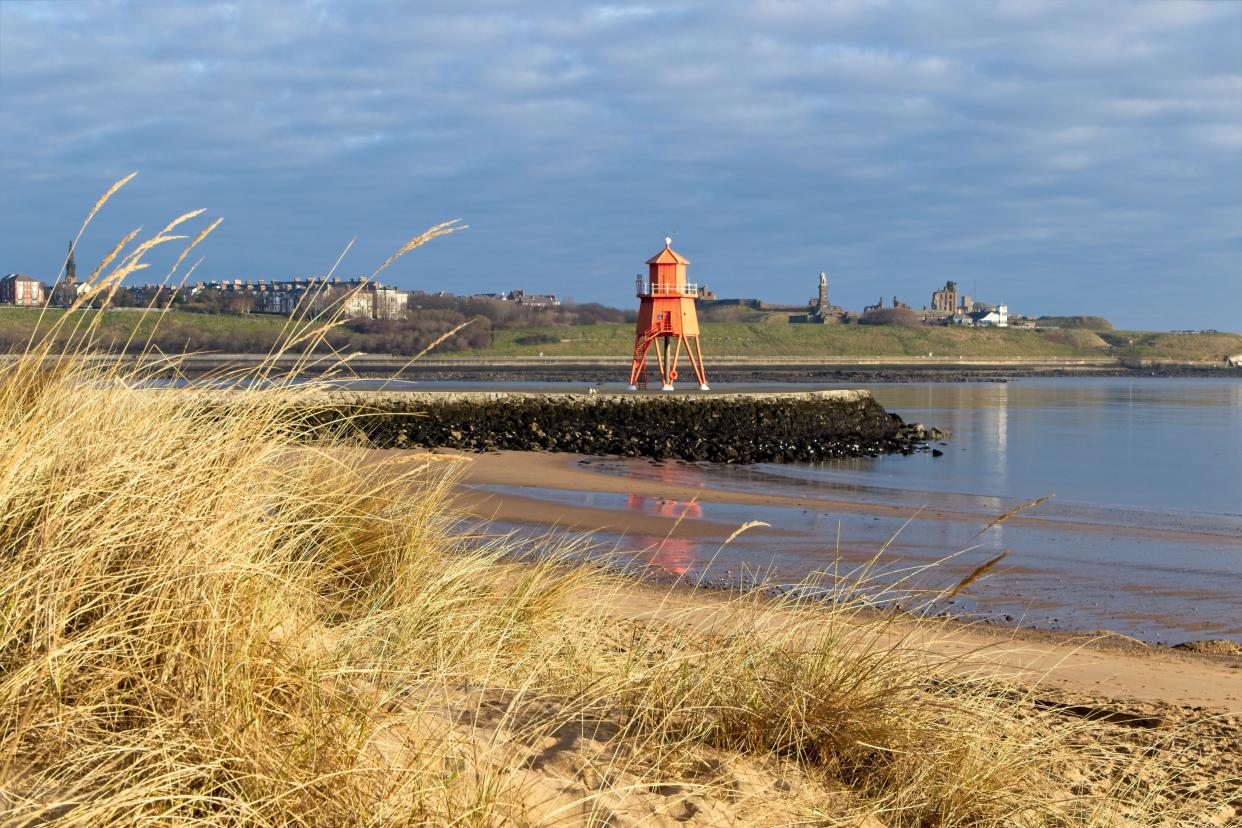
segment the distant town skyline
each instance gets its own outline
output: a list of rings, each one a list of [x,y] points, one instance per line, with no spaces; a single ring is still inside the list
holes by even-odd
[[[78,247],[79,269],[87,272],[121,235],[140,224],[152,231],[192,207],[224,218],[194,279],[277,279],[326,273],[353,236],[340,276],[368,273],[411,235],[443,220],[461,217],[471,228],[415,251],[385,273],[384,281],[405,289],[478,293],[517,287],[626,308],[636,305],[632,280],[670,231],[695,274],[718,294],[803,304],[827,270],[833,303],[858,308],[894,294],[918,308],[949,279],[976,296],[1033,314],[1094,314],[1127,328],[1242,328],[1242,3],[893,2],[608,4],[419,3],[49,3],[0,1],[0,274],[16,270],[50,282],[67,243],[102,190],[133,169],[141,172],[102,212]]]

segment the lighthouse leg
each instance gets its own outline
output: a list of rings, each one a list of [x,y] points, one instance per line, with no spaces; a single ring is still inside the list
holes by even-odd
[[[663,338],[657,338],[654,340],[655,348],[655,355],[657,360],[658,372],[663,390],[667,390],[667,341]]]
[[[673,366],[674,356],[668,353],[668,346],[672,344],[668,340],[668,336],[664,336],[662,340],[663,358],[660,362],[660,372],[662,383],[660,387],[660,391],[673,391]]]
[[[677,378],[677,373],[676,368],[679,358],[682,345],[682,337],[678,336],[675,340],[672,356],[667,359],[667,365],[666,378],[663,390],[668,391],[674,390],[674,384]]]
[[[698,337],[697,336],[692,338],[691,342],[687,345],[687,355],[690,360],[700,385],[700,391],[708,391],[710,389],[707,383],[701,350]]]

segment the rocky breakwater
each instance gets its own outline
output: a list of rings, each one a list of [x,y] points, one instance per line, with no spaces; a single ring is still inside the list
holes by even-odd
[[[333,395],[333,411],[346,414],[371,444],[386,448],[421,446],[477,451],[524,450],[713,461],[726,463],[799,462],[900,452],[907,454],[926,448],[925,440],[945,436],[887,412],[866,391],[838,390],[790,393],[748,393],[700,395],[601,395],[558,393],[475,392],[358,393]]]

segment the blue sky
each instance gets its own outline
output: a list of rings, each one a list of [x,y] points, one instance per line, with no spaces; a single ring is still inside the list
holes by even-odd
[[[829,272],[832,300],[854,308],[894,294],[918,306],[947,278],[1024,313],[1098,313],[1128,327],[1242,329],[1242,2],[888,2],[518,3],[0,2],[0,269],[53,277],[66,244],[99,193],[130,170],[141,174],[111,202],[80,244],[80,260],[88,264],[139,223],[153,229],[191,207],[224,217],[196,277],[265,278],[323,273],[356,234],[343,274],[367,273],[413,233],[443,219],[463,218],[471,228],[413,253],[386,274],[402,287],[465,293],[521,287],[618,305],[632,304],[632,277],[672,229],[695,279],[722,294],[800,303],[813,294],[820,269]]]

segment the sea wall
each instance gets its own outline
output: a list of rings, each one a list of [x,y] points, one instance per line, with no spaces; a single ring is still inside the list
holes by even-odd
[[[896,452],[909,453],[924,447],[924,429],[887,412],[866,391],[685,395],[482,392],[334,393],[331,409],[346,414],[371,444],[382,447],[437,447],[476,451],[525,450],[700,460],[731,463],[808,461]]]

